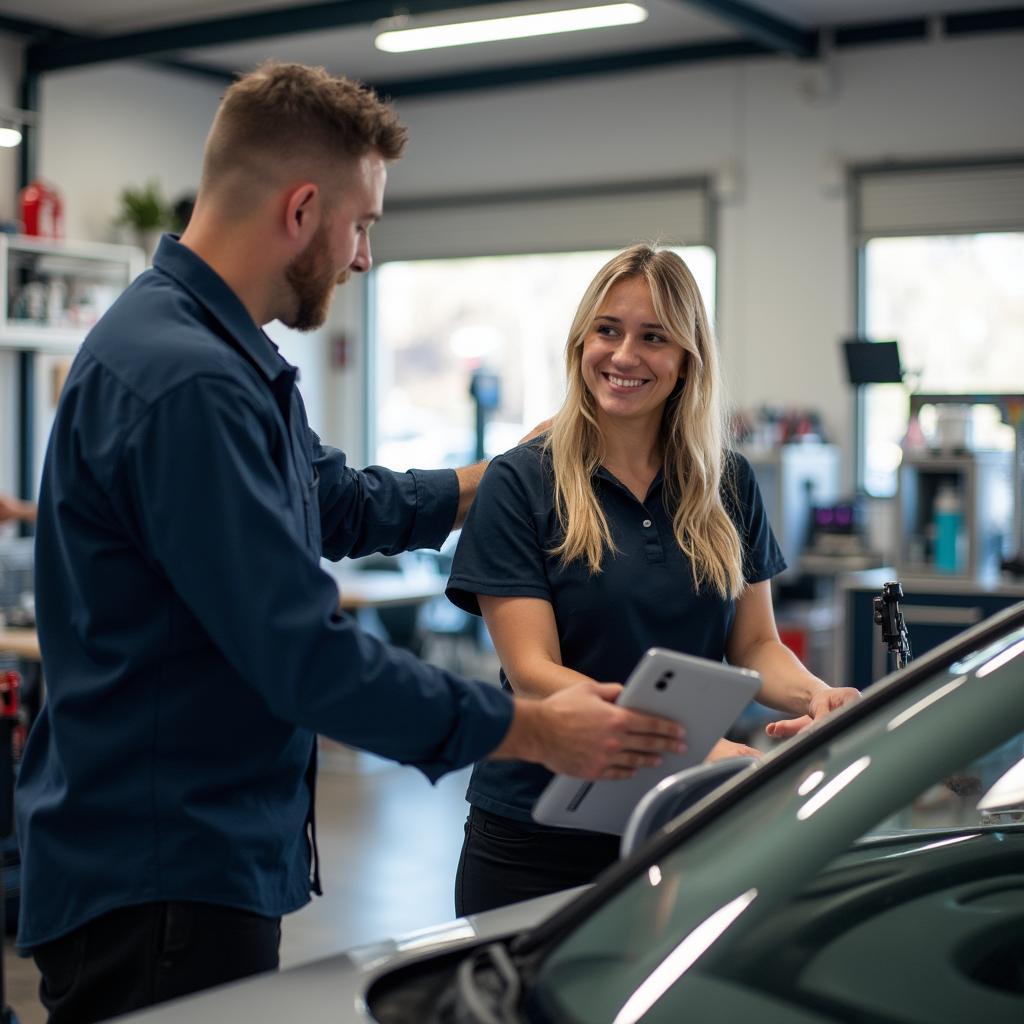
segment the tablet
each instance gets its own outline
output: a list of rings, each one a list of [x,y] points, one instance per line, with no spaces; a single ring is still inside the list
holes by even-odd
[[[622,835],[629,815],[644,794],[666,776],[700,763],[756,694],[760,686],[760,673],[660,648],[651,648],[643,655],[626,682],[617,704],[675,720],[685,726],[687,749],[681,753],[663,753],[660,765],[639,769],[631,779],[588,782],[565,775],[555,775],[535,804],[532,814],[537,823]]]

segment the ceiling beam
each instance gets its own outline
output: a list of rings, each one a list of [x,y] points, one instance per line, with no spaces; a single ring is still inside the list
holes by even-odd
[[[27,38],[29,51],[34,46],[95,42],[98,37],[73,31],[52,24],[21,18],[13,18],[0,14],[0,31],[7,31]],[[229,83],[238,76],[230,69],[183,60],[156,57],[145,62],[151,65],[178,72],[184,72],[201,77]],[[41,72],[26,65],[26,75],[38,76]]]
[[[806,59],[816,55],[818,48],[818,32],[805,29],[798,25],[739,0],[682,0],[686,6],[700,8],[717,18],[730,24],[741,32],[745,38],[758,43],[772,51]]]
[[[319,30],[368,24],[393,15],[396,8],[389,0],[332,0],[325,2],[190,22],[88,40],[29,47],[26,58],[27,66],[34,71],[41,72],[110,61],[150,56],[188,49],[230,44]],[[452,9],[454,1],[461,8],[492,4],[495,0],[406,0],[401,5],[402,12],[414,15]]]
[[[67,40],[77,38],[76,34],[54,25],[14,16],[0,14],[0,31],[33,39],[45,38],[50,40],[57,39]]]
[[[1024,28],[1024,7],[1018,6],[1013,8],[945,14],[944,20],[944,31],[949,35],[1012,30]]]
[[[928,39],[928,21],[924,18],[913,18],[895,21],[873,22],[865,22],[847,26],[838,26],[833,30],[832,44],[837,48],[842,48],[893,42],[902,42]]]

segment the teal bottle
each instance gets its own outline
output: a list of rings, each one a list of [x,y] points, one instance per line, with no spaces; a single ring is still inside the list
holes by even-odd
[[[963,521],[961,504],[959,496],[954,488],[945,484],[940,486],[934,502],[933,515],[935,530],[935,567],[937,571],[947,573],[957,573],[961,571],[960,548],[960,539]]]

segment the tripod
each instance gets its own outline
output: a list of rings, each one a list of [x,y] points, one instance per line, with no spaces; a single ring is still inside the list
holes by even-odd
[[[904,597],[900,582],[884,583],[881,595],[873,598],[873,621],[882,628],[882,638],[890,654],[894,656],[896,668],[901,669],[907,665],[912,658],[912,654],[909,636],[899,602]]]

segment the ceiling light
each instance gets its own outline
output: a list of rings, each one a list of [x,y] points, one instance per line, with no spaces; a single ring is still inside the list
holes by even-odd
[[[395,53],[521,38],[639,23],[647,19],[648,14],[644,8],[635,3],[617,3],[606,5],[439,25],[383,31],[375,38],[375,46],[380,50]]]
[[[0,148],[14,148],[22,142],[23,136],[23,128],[35,124],[36,117],[35,112],[0,106]]]

